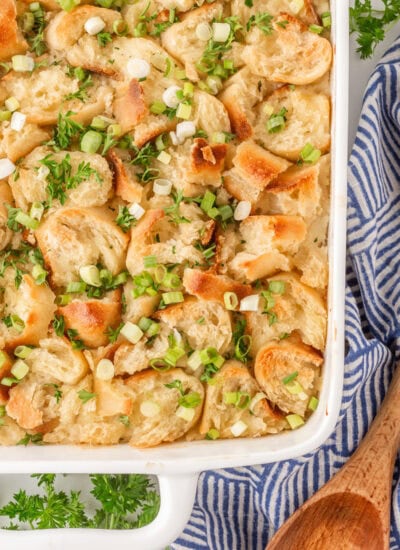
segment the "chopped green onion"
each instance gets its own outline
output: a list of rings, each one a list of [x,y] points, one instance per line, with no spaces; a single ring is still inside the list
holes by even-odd
[[[233,210],[231,206],[229,205],[223,205],[218,208],[219,214],[221,217],[222,221],[225,221],[233,217]]]
[[[208,211],[212,208],[214,204],[217,196],[209,191],[207,191],[204,195],[200,204],[200,208],[205,212],[208,213]]]
[[[206,433],[206,439],[211,440],[215,440],[219,438],[220,437],[220,433],[217,429],[213,428]]]
[[[143,260],[144,267],[147,268],[156,267],[157,265],[157,257],[153,255],[149,255],[144,257]]]
[[[11,373],[17,380],[21,380],[28,374],[29,370],[30,370],[28,365],[21,359],[18,359],[14,364],[11,369]]]
[[[29,215],[24,212],[20,211],[16,214],[15,219],[15,221],[26,227],[30,229],[35,230],[37,229],[39,225],[39,221],[30,217]]]
[[[46,279],[48,273],[47,272],[40,264],[35,264],[32,269],[32,275],[34,279],[36,284],[40,285],[44,283]]]
[[[127,282],[128,278],[128,273],[125,271],[124,271],[115,276],[114,280],[113,281],[113,286],[118,286]]]
[[[24,331],[25,325],[24,321],[17,315],[13,314],[9,316],[11,325],[17,332],[21,333]]]
[[[66,11],[70,11],[76,6],[80,4],[80,0],[57,0],[60,5],[61,8]]]
[[[180,103],[177,109],[176,113],[176,117],[185,120],[189,120],[189,119],[191,115],[192,109],[191,105],[184,103]]]
[[[315,411],[317,408],[319,403],[319,399],[314,396],[312,396],[309,401],[308,405],[308,409],[312,411]]]
[[[314,33],[317,34],[321,34],[323,30],[323,26],[318,25],[314,24],[313,24],[309,26],[309,31]]]
[[[162,151],[166,148],[166,144],[164,142],[164,138],[165,134],[161,134],[159,135],[158,135],[155,141],[155,144],[158,151]]]
[[[69,283],[68,284],[66,290],[67,293],[81,293],[85,292],[86,288],[86,283],[84,282],[71,282]]]
[[[13,112],[18,110],[20,106],[20,101],[19,103],[18,99],[13,96],[11,96],[5,100],[5,106],[7,110]]]
[[[178,275],[174,274],[176,273],[171,273],[167,272],[164,277],[162,281],[162,285],[167,288],[179,288],[181,285],[181,280]]]
[[[177,410],[175,414],[180,418],[188,422],[192,421],[195,415],[195,413],[194,409],[180,406]]]
[[[286,120],[287,109],[286,108],[282,108],[277,114],[272,114],[267,122],[267,129],[269,133],[276,133],[281,131],[285,128]]]
[[[325,12],[321,14],[321,16],[322,24],[324,28],[330,28],[331,26],[331,13],[329,12]]]
[[[108,125],[108,124],[105,118],[101,116],[98,116],[94,117],[90,125],[93,128],[97,130],[104,130]]]
[[[167,273],[167,270],[165,266],[160,264],[160,265],[157,266],[154,272],[154,277],[155,281],[159,284],[163,281],[164,278]]]
[[[124,20],[120,19],[119,20],[115,20],[113,23],[113,32],[118,36],[126,36],[128,33],[128,28],[127,24]]]
[[[0,368],[3,367],[7,360],[7,355],[2,351],[0,351]]]
[[[211,363],[215,365],[218,369],[222,366],[225,361],[224,357],[218,354],[217,350],[215,348],[209,347],[200,351],[200,358],[203,365],[207,365]]]
[[[249,405],[251,399],[250,395],[246,392],[237,391],[235,392],[223,392],[223,400],[225,404],[230,404],[236,406],[237,408],[244,409]]]
[[[162,162],[164,165],[168,165],[170,162],[172,158],[170,154],[169,154],[165,151],[161,151],[157,157],[156,157],[158,161]],[[168,193],[163,193],[166,194],[170,194]]]
[[[80,147],[81,151],[90,154],[95,154],[101,146],[103,139],[102,135],[98,132],[90,130],[84,134],[81,140]]]
[[[18,379],[9,377],[4,377],[3,379],[2,377],[0,384],[4,385],[5,386],[10,387],[14,384],[16,384],[20,381]]]
[[[140,411],[142,415],[146,417],[151,418],[158,415],[160,413],[161,409],[160,405],[158,403],[148,400],[141,402],[140,409]]]
[[[162,298],[164,302],[166,305],[183,302],[184,300],[183,293],[179,291],[174,291],[176,292],[170,292],[164,293],[162,294]]]
[[[35,63],[33,58],[26,55],[14,55],[12,58],[12,66],[14,71],[19,72],[30,72],[34,70]]]
[[[226,137],[224,133],[222,132],[213,132],[213,134],[211,136],[211,141],[214,143],[218,143],[222,144],[226,142]]]
[[[171,369],[171,365],[167,364],[163,358],[155,358],[157,359],[152,359],[150,362],[150,366],[155,370],[158,372],[165,372]]]
[[[244,335],[240,336],[237,341],[235,347],[235,358],[243,362],[245,362],[248,354],[249,354],[251,347],[252,341],[252,337],[248,335],[244,334]]]
[[[304,147],[300,153],[300,157],[302,161],[309,163],[314,163],[318,161],[321,155],[321,151],[315,148],[311,143],[307,143]]]
[[[4,417],[6,414],[6,409],[5,405],[0,405],[0,417]]]
[[[166,106],[163,102],[159,101],[154,101],[150,106],[150,112],[154,114],[161,114],[165,111],[167,107]]]
[[[150,338],[157,335],[160,331],[160,324],[155,322],[152,322],[150,326],[146,332],[146,335]]]
[[[296,414],[291,414],[286,416],[286,419],[288,423],[292,430],[296,429],[303,425],[304,424],[304,420],[300,415]]]
[[[136,344],[142,338],[144,333],[143,332],[139,327],[140,326],[133,324],[135,323],[128,322],[126,323],[125,323],[120,332],[121,336],[122,335],[129,341],[133,344]]]
[[[285,384],[287,391],[292,395],[298,395],[303,393],[305,396],[303,386],[296,380],[294,380],[290,382]]]
[[[24,359],[25,359],[30,355],[33,350],[33,348],[28,346],[22,345],[21,346],[17,346],[14,351],[14,355],[19,358]]]
[[[269,282],[268,290],[274,294],[284,294],[285,290],[285,282],[283,281],[275,281],[275,280]]]
[[[110,359],[102,358],[97,365],[96,370],[96,378],[107,381],[107,380],[111,380],[114,376],[115,372],[115,368],[113,363]]]
[[[202,399],[201,398],[200,394],[196,392],[193,392],[180,397],[178,403],[181,406],[187,408],[194,408],[201,404]]]
[[[177,347],[173,347],[175,348],[169,348],[166,353],[164,357],[164,361],[168,364],[172,366],[175,366],[180,358],[182,358],[185,354],[185,350],[181,348]]]
[[[195,350],[190,356],[187,362],[188,366],[189,367],[193,370],[195,370],[200,367],[203,363],[202,362],[201,355],[199,350]]]
[[[107,129],[107,134],[113,137],[117,137],[121,135],[122,131],[122,129],[120,125],[118,124],[111,124]]]
[[[227,310],[234,310],[238,307],[239,301],[237,295],[233,292],[225,292],[224,295],[224,303]]]
[[[139,328],[144,332],[146,332],[150,327],[152,323],[152,320],[149,318],[145,317],[141,317],[138,323]]]
[[[0,122],[7,121],[11,119],[11,111],[0,110]]]
[[[98,287],[98,288],[102,286],[102,283],[100,277],[100,272],[96,265],[86,265],[79,268],[79,273],[82,280],[87,284],[91,286]]]
[[[62,306],[68,305],[71,302],[72,298],[70,294],[64,294],[62,295],[58,295],[56,298],[56,304]]]
[[[177,69],[179,68],[175,69],[175,78],[178,80],[185,80],[187,77],[186,73],[184,69]],[[167,76],[169,75],[164,75]]]
[[[285,385],[288,384],[297,378],[298,374],[298,371],[295,371],[290,374],[282,379],[282,383]]]
[[[34,202],[31,207],[30,212],[31,219],[32,218],[37,220],[41,220],[42,217],[44,212],[44,205],[40,202]]]
[[[192,97],[194,92],[194,87],[192,83],[191,82],[187,82],[184,84],[183,91],[183,95],[186,97]]]

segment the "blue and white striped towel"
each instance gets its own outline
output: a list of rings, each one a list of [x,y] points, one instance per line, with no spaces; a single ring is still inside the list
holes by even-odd
[[[205,472],[200,477],[197,496],[191,519],[183,534],[171,547],[175,550],[263,550],[268,540],[280,525],[342,466],[359,444],[382,402],[394,368],[394,361],[400,354],[400,38],[385,55],[373,74],[365,94],[363,109],[356,139],[349,162],[348,237],[347,285],[346,294],[346,342],[347,348],[344,389],[340,418],[335,431],[323,446],[313,453],[296,459],[272,464]],[[397,461],[393,487],[391,539],[390,550],[400,550],[400,496],[399,461]]]

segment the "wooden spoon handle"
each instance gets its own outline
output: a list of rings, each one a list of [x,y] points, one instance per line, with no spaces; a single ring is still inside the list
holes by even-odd
[[[380,409],[368,432],[358,448],[344,467],[334,477],[328,485],[322,488],[322,492],[326,494],[336,492],[338,487],[345,491],[362,495],[382,508],[388,506],[387,500],[390,496],[394,463],[400,440],[400,368],[396,368],[388,392]]]

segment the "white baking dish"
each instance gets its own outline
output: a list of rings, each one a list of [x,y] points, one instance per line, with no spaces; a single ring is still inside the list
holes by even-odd
[[[333,430],[338,416],[341,400],[343,376],[344,322],[344,288],[345,266],[347,132],[348,108],[348,2],[332,0],[332,28],[335,56],[332,84],[333,112],[332,117],[332,182],[329,242],[330,273],[329,292],[329,317],[326,356],[319,407],[306,424],[298,430],[264,438],[178,443],[141,451],[127,446],[117,446],[105,448],[82,448],[70,446],[14,447],[0,448],[0,473],[58,472],[63,473],[149,473],[158,475],[161,494],[161,510],[155,521],[148,526],[134,531],[75,530],[69,529],[19,532],[0,530],[0,543],[3,548],[15,550],[33,548],[65,550],[73,548],[94,547],[99,550],[115,547],[119,550],[131,549],[150,550],[163,548],[181,533],[189,517],[194,499],[198,475],[202,470],[247,465],[285,460],[311,451],[323,443]]]

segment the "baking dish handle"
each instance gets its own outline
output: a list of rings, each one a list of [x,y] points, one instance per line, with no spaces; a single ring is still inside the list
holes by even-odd
[[[80,550],[84,549],[105,550],[115,549],[122,550],[163,550],[180,535],[190,517],[195,497],[198,477],[198,473],[180,475],[162,475],[158,477],[161,500],[159,513],[153,522],[146,526],[135,530],[61,529],[56,529],[32,531],[14,531],[0,530],[0,547],[16,550],[69,550],[73,549]]]

